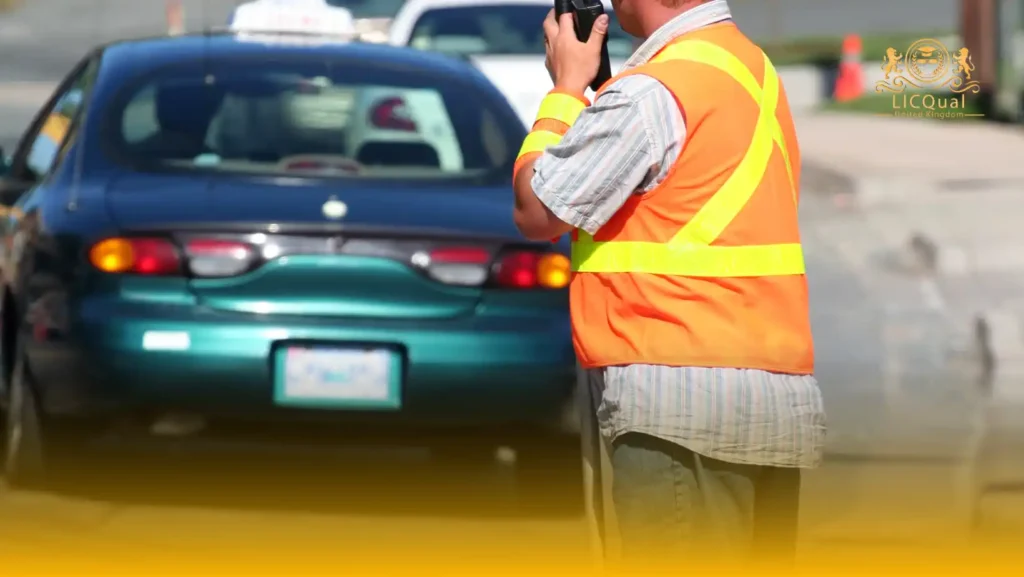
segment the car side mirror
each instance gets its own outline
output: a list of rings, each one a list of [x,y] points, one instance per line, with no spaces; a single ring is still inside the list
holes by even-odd
[[[4,215],[31,189],[32,185],[21,181],[13,181],[0,177],[0,212],[0,216]]]

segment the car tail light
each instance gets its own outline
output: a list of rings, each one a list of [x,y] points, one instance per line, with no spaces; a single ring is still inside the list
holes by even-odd
[[[292,162],[285,165],[285,170],[316,170],[324,167],[325,163],[318,161],[298,161],[296,162]]]
[[[477,247],[446,247],[416,253],[412,259],[412,263],[425,271],[433,279],[446,284],[464,286],[481,286],[488,285],[512,289],[560,289],[569,285],[570,273],[569,259],[562,254],[539,251],[523,250],[501,253],[496,261],[494,254],[489,250]]]
[[[570,282],[570,259],[559,253],[532,251],[514,251],[503,255],[495,267],[494,278],[497,285],[505,288],[524,289],[533,289],[537,288],[556,289],[565,288]]]
[[[175,245],[167,239],[155,238],[110,238],[98,242],[89,250],[89,259],[92,265],[103,272],[112,273],[126,273],[159,276],[176,275],[181,273],[181,258]]]
[[[196,277],[227,277],[239,275],[251,269],[259,256],[254,247],[244,242],[216,239],[195,239],[185,242],[181,251],[170,239],[152,237],[107,238],[95,244],[89,251],[89,260],[92,265],[103,272],[119,274],[132,274],[156,276],[173,276],[188,273]]]
[[[195,276],[202,277],[226,277],[235,276],[248,271],[256,260],[258,255],[254,248],[249,244],[237,241],[214,239],[196,239],[185,242],[185,253],[187,257],[189,271]]]
[[[413,132],[417,131],[417,126],[414,120],[410,116],[405,101],[401,98],[393,97],[384,99],[377,103],[372,110],[370,119],[373,126],[377,128]]]

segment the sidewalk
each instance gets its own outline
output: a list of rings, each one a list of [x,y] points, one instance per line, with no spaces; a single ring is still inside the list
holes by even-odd
[[[865,115],[821,114],[798,117],[797,122],[804,166],[802,187],[811,194],[824,194],[871,221],[874,229],[890,242],[905,244],[917,235],[918,252],[930,252],[929,269],[949,281],[967,277],[977,285],[986,284],[973,275],[984,274],[1024,278],[1024,228],[1020,225],[1024,209],[1024,128],[971,122],[922,121]],[[1024,290],[1014,290],[997,298],[1000,305],[1024,306]],[[984,300],[988,309],[997,304],[990,296]],[[957,298],[967,298],[971,295],[958,293]]]
[[[1024,284],[1005,287],[1006,282],[1024,282],[1024,227],[1020,226],[1024,209],[1024,128],[971,122],[922,121],[865,115],[822,114],[799,117],[797,121],[803,159],[803,188],[813,193],[824,193],[867,218],[884,240],[907,247],[914,236],[917,256],[924,257],[925,265],[945,280],[951,297],[969,300],[974,307],[984,304],[986,309],[1009,307],[1024,313]],[[987,292],[973,294],[958,282],[965,280]],[[979,273],[992,276],[981,283]],[[998,284],[1008,289],[994,294]]]
[[[952,180],[985,180],[1024,179],[1024,128],[991,124],[981,122],[929,121],[862,114],[819,113],[799,116],[796,120],[804,162],[844,173],[848,178],[858,181],[899,178],[938,184]]]
[[[922,121],[864,115],[816,114],[797,118],[803,160],[804,226],[807,242],[825,243],[848,268],[860,271],[860,281],[886,303],[886,368],[883,372],[886,413],[930,437],[945,437],[963,460],[962,497],[982,488],[1024,482],[1024,362],[1024,133],[1024,128],[969,122]],[[893,353],[915,339],[924,344],[915,355]],[[917,311],[931,310],[942,323],[929,325]],[[927,366],[951,382],[941,384],[921,370]],[[993,373],[986,387],[982,371],[989,360]]]

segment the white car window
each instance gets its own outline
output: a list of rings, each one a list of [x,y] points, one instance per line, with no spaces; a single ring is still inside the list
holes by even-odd
[[[511,4],[476,6],[457,6],[431,9],[423,12],[415,22],[408,45],[418,48],[463,55],[543,55],[545,51],[541,24],[549,11],[549,6],[533,4]],[[615,16],[611,14],[608,49],[610,57],[614,59],[628,58],[634,50],[634,39],[622,30]]]

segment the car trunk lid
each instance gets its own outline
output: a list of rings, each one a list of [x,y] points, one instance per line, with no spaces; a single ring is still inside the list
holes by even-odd
[[[325,186],[280,179],[269,181],[170,179],[154,185],[152,178],[122,178],[107,190],[108,206],[122,229],[137,234],[170,235],[191,259],[192,271],[189,286],[202,305],[219,310],[273,314],[389,318],[452,318],[472,313],[482,297],[480,285],[464,284],[466,276],[480,272],[453,268],[440,278],[422,261],[434,251],[471,250],[493,255],[509,242],[515,243],[515,230],[507,207],[493,189],[461,190],[438,188],[369,187],[353,183]],[[251,247],[253,262],[235,259],[239,243]],[[225,266],[238,268],[243,272],[218,276]]]

